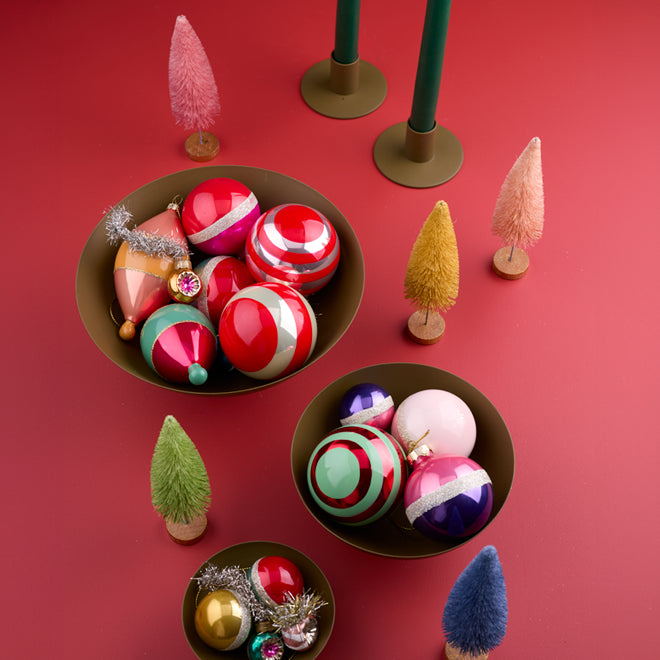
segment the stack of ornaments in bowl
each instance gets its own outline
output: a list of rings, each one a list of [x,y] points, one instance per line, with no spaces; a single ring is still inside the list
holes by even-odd
[[[440,389],[425,389],[409,395],[397,406],[386,390],[374,383],[360,383],[350,388],[341,399],[337,415],[339,426],[322,438],[310,456],[307,465],[307,486],[316,505],[335,522],[350,526],[364,526],[381,519],[403,500],[407,520],[418,532],[433,540],[460,539],[474,535],[487,524],[493,508],[493,487],[489,474],[470,457],[477,441],[477,429],[475,419],[468,405],[452,392]]]
[[[294,562],[282,556],[269,555],[258,558],[248,569],[232,566],[220,567],[209,561],[193,579],[197,584],[194,617],[194,630],[203,643],[215,651],[228,652],[245,647],[249,660],[280,660],[291,652],[295,654],[305,652],[313,648],[319,637],[319,611],[327,604],[321,595],[306,588],[302,572]]]
[[[203,385],[211,368],[233,369],[257,380],[268,381],[283,377],[301,368],[313,353],[317,336],[316,316],[306,297],[322,289],[332,278],[339,264],[340,246],[336,230],[323,214],[307,205],[286,202],[263,212],[253,192],[237,180],[220,176],[202,181],[183,199],[176,199],[162,212],[129,231],[130,212],[123,206],[112,208],[105,223],[109,242],[120,244],[114,263],[114,281],[117,298],[125,319],[118,332],[123,341],[133,341],[138,323],[144,322],[140,335],[141,352],[152,370],[167,382]],[[194,253],[197,263],[191,264]]]

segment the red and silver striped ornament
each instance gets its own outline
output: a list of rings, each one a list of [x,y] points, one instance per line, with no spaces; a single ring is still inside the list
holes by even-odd
[[[271,380],[288,375],[303,366],[307,361],[315,348],[317,336],[317,324],[313,310],[303,296],[290,287],[283,284],[262,282],[242,289],[230,299],[222,313],[219,325],[219,338],[222,351],[235,368],[250,377],[261,380]]]
[[[309,295],[323,288],[333,276],[339,264],[340,246],[336,231],[328,219],[320,212],[308,206],[299,204],[284,204],[275,207],[263,214],[255,223],[246,241],[246,262],[255,280],[285,283],[304,294]]]

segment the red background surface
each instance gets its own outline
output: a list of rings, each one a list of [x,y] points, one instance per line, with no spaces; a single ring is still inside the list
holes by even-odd
[[[660,10],[656,2],[487,0],[453,3],[436,119],[460,138],[466,157],[459,175],[441,187],[414,191],[383,178],[372,161],[372,146],[381,131],[409,116],[425,6],[423,0],[363,2],[359,53],[385,74],[389,95],[376,113],[352,121],[330,120],[307,108],[299,93],[300,78],[311,65],[329,56],[333,45],[335,2],[79,2],[16,2],[3,11],[2,70],[2,176],[4,277],[1,474],[3,559],[0,565],[2,656],[8,658],[192,658],[180,624],[180,605],[188,579],[205,559],[224,547],[243,541],[270,540],[293,546],[316,562],[331,581],[336,601],[336,626],[322,657],[439,660],[444,642],[440,624],[446,596],[460,572],[485,544],[496,545],[508,584],[509,631],[492,659],[651,657],[658,646],[658,324],[658,175],[660,171]],[[214,70],[223,109],[214,130],[222,144],[216,164],[250,165],[279,171],[313,186],[335,203],[350,221],[362,244],[367,275],[363,301],[354,323],[331,353],[291,380],[246,396],[216,399],[173,393],[134,379],[106,359],[87,336],[76,309],[73,280],[83,244],[108,207],[148,181],[195,165],[182,152],[186,132],[171,119],[167,82],[169,42],[177,14],[185,14],[202,40]],[[498,407],[514,438],[517,464],[513,490],[500,516],[482,535],[452,553],[423,560],[401,561],[375,557],[347,546],[323,530],[302,506],[291,479],[288,450],[297,419],[313,394],[348,370],[389,360],[423,362],[451,371],[475,385]],[[439,198],[449,202],[462,260],[460,294],[440,344],[422,348],[403,339],[402,328],[412,309],[403,297],[403,279],[410,249],[423,221]],[[171,542],[150,503],[149,474],[152,451],[165,414],[174,413],[194,441],[207,465],[213,494],[209,533],[199,545],[183,548]],[[545,235],[530,252],[532,267],[523,281],[505,283],[490,272],[490,260],[499,243],[490,233],[492,210],[503,179],[520,152],[535,134],[542,138],[546,204]]]

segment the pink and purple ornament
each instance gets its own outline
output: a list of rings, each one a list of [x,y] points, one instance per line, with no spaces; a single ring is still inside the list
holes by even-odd
[[[241,290],[232,297],[225,307],[219,323],[219,339],[223,353],[236,368],[246,375],[259,380],[271,380],[290,374],[304,365],[311,355],[316,344],[317,326],[313,310],[303,296],[288,286],[277,283],[258,283]]]
[[[195,385],[203,385],[208,377],[208,371],[216,358],[217,350],[217,341],[214,328],[206,317],[195,308],[185,304],[173,303],[157,310],[145,322],[140,335],[140,344],[143,355],[150,367],[163,379],[175,383],[189,383]]]
[[[400,499],[404,490],[406,474],[405,456],[397,441],[387,432],[372,426],[356,424],[343,426],[326,435],[314,450],[309,460],[307,470],[307,482],[312,496],[317,505],[337,522],[348,525],[364,525],[375,521],[388,513]]]
[[[286,283],[304,295],[309,295],[321,289],[330,281],[338,266],[340,254],[340,244],[335,229],[325,216],[311,207],[299,204],[283,204],[271,209],[262,215],[253,226],[246,242],[246,262],[255,280]]]
[[[488,521],[493,505],[493,490],[491,480],[486,471],[473,460],[463,456],[431,455],[417,458],[405,487],[404,502],[406,515],[410,523],[420,532],[426,536],[436,540],[467,537],[481,530]]]
[[[415,393],[404,399],[398,407],[392,420],[391,431],[394,436],[407,451],[411,451],[421,441],[436,455],[448,454],[453,455],[469,456],[474,447],[476,439],[476,423],[473,415],[467,404],[453,393],[438,389],[427,389]]]
[[[254,592],[260,601],[270,607],[283,604],[291,597],[302,596],[304,589],[304,581],[301,571],[292,561],[280,556],[265,556],[254,562],[249,570],[249,578]]]
[[[244,184],[229,178],[211,178],[197,185],[187,196],[182,209],[181,221],[189,242],[204,253],[212,255],[237,255],[243,252],[247,235],[260,215],[260,209],[255,195]]]
[[[245,263],[238,258],[226,255],[221,255],[204,260],[195,267],[195,272],[201,281],[201,292],[194,305],[210,319],[214,327],[218,327],[221,314],[229,299],[240,290],[255,283],[254,279],[250,273]]]
[[[389,429],[395,410],[393,400],[386,390],[379,386],[371,383],[361,383],[350,388],[343,396],[340,401],[339,410],[340,422],[342,426],[354,424],[365,424],[385,430]]]

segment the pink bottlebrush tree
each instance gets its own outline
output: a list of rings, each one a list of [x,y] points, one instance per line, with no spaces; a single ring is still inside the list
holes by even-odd
[[[194,143],[191,135],[186,143],[186,149],[190,157],[196,160],[209,160],[217,154],[217,150],[208,158],[209,149],[213,150],[217,143],[217,138],[211,134],[202,131],[214,123],[214,117],[221,111],[217,88],[209,60],[201,42],[186,17],[180,14],[176,20],[171,42],[169,60],[169,91],[172,113],[177,123],[187,129],[197,129],[199,136],[198,145],[204,145],[205,140],[214,143],[205,147],[192,144],[193,154],[189,148],[189,143]],[[200,150],[205,157],[201,158],[195,156]]]
[[[507,261],[511,262],[514,256],[514,250],[534,245],[542,236],[544,220],[544,192],[541,157],[541,139],[534,137],[516,161],[504,180],[496,203],[492,220],[492,233],[501,239],[504,245],[512,247]]]

